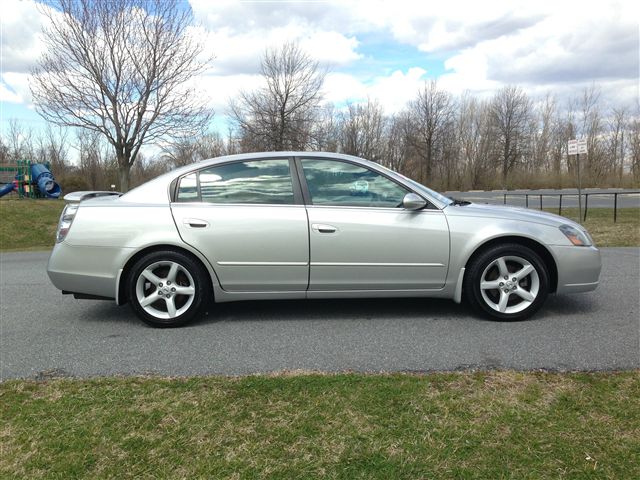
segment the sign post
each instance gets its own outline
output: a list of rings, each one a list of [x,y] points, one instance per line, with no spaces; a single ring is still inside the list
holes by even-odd
[[[581,187],[580,160],[580,154],[587,154],[587,144],[586,139],[572,139],[568,141],[568,155],[576,155],[577,181],[578,192],[579,214],[579,223],[582,224],[583,218],[582,214]]]

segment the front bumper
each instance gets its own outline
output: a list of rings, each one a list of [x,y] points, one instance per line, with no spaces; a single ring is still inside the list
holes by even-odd
[[[595,246],[587,247],[565,246],[551,246],[552,253],[556,260],[558,272],[558,283],[556,292],[561,294],[586,292],[595,290],[599,284],[599,277],[601,270],[601,261],[600,252]]]
[[[56,288],[64,291],[110,298],[116,298],[118,273],[128,258],[132,253],[134,249],[124,248],[75,246],[63,242],[55,245],[48,260],[47,272],[50,279]]]

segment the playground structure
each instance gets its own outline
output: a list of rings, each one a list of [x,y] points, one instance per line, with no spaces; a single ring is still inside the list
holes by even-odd
[[[55,199],[59,198],[62,192],[60,187],[51,173],[49,164],[33,163],[27,160],[19,160],[14,164],[0,164],[0,197],[8,194],[14,191],[18,194],[19,198],[48,198]]]

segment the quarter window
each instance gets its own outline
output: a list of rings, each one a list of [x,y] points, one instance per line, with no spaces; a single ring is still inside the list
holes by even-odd
[[[393,208],[402,206],[402,201],[408,190],[384,176],[366,168],[345,162],[331,160],[303,159],[301,162],[311,198],[312,204],[317,205],[379,207]]]
[[[177,201],[182,202],[188,202],[199,201],[220,204],[294,204],[294,198],[293,189],[288,159],[274,159],[231,163],[208,168],[182,178],[178,190]]]

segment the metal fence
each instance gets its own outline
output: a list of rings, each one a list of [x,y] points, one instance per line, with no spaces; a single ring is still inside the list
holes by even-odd
[[[558,210],[558,214],[562,216],[562,203],[563,197],[571,196],[572,197],[578,197],[579,193],[534,193],[504,193],[504,205],[507,205],[507,196],[525,197],[525,204],[526,208],[529,208],[529,197],[539,198],[539,209],[543,210],[543,197],[559,197]],[[640,194],[640,191],[629,191],[627,192],[600,192],[584,193],[580,195],[585,199],[584,208],[584,212],[582,221],[586,221],[587,217],[589,196],[602,195],[613,195],[614,197],[613,203],[614,217],[614,223],[617,222],[618,196],[623,195],[635,195]]]

